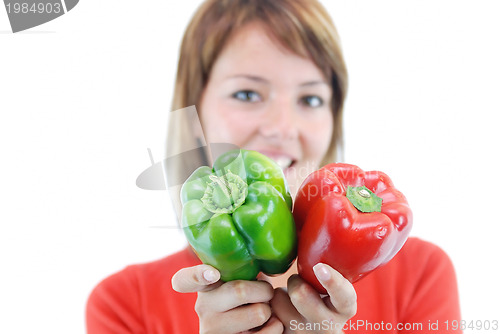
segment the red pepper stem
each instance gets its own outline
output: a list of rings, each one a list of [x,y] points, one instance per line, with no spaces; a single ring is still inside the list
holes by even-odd
[[[348,186],[346,192],[346,196],[353,206],[360,211],[365,213],[376,212],[381,212],[382,202],[382,198],[379,197],[365,186],[354,187]]]

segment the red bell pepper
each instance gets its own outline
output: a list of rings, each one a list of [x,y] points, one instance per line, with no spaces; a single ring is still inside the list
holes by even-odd
[[[353,283],[392,259],[405,243],[412,226],[412,214],[405,196],[395,188],[391,180],[386,174],[376,171],[365,172],[355,165],[337,163],[327,165],[309,175],[300,187],[295,201],[293,213],[299,237],[298,254],[298,268],[300,276],[308,282],[320,293],[326,293],[326,291],[316,278],[312,268],[319,262],[330,265]]]

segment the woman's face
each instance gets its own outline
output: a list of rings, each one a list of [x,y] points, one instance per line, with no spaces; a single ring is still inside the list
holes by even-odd
[[[209,142],[222,142],[235,144],[241,148],[258,151],[275,160],[283,169],[293,195],[308,174],[317,169],[329,146],[333,132],[333,118],[330,106],[332,95],[331,87],[317,66],[310,60],[296,55],[285,49],[276,41],[270,38],[261,24],[252,23],[234,33],[216,60],[212,69],[199,106],[204,133]]]

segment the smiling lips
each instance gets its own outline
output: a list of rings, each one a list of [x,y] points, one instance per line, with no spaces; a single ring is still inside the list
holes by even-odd
[[[274,161],[284,170],[289,167],[290,167],[293,161],[292,159],[288,157],[283,156],[281,157],[273,158]]]

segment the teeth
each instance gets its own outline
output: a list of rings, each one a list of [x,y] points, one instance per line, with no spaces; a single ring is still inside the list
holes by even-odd
[[[275,158],[275,161],[283,170],[289,167],[292,163],[292,159],[291,159],[287,157],[277,157],[279,158]]]

